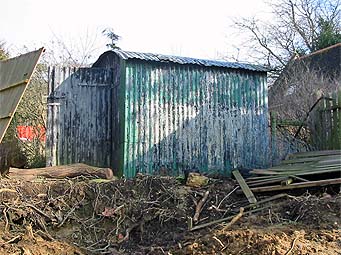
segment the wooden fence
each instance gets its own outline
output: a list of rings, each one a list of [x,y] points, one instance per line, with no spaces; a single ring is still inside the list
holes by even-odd
[[[341,89],[329,95],[324,96],[318,99],[308,112],[306,118],[303,120],[283,120],[277,118],[276,112],[271,112],[271,140],[272,162],[273,166],[277,164],[282,160],[286,158],[288,154],[312,149],[317,150],[332,150],[341,149]],[[308,132],[310,139],[304,141],[300,140],[299,135],[303,128]],[[287,127],[284,130],[283,127]]]
[[[317,149],[322,150],[341,149],[341,89],[329,95],[324,97],[320,101],[315,109],[311,114],[311,118],[309,124],[311,131],[313,144]]]

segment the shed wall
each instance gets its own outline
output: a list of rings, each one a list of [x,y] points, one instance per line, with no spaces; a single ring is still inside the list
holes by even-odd
[[[47,156],[48,165],[57,165],[75,163],[81,162],[100,167],[112,167],[114,159],[112,156],[113,146],[113,124],[112,122],[113,110],[111,102],[114,88],[114,81],[117,75],[114,69],[104,68],[81,68],[77,70],[70,68],[53,68],[50,70],[49,87],[48,110]]]
[[[185,170],[197,170],[205,172],[229,175],[232,168],[240,167],[247,168],[264,167],[268,165],[268,115],[266,73],[262,72],[241,71],[223,68],[208,68],[192,65],[183,65],[158,63],[135,60],[127,60],[125,71],[125,89],[124,159],[124,173],[126,177],[133,177],[136,173],[163,174],[178,174]]]

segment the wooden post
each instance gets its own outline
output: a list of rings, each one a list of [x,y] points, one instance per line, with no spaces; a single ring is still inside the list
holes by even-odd
[[[338,112],[337,105],[337,93],[336,91],[332,93],[331,96],[333,100],[331,102],[331,110],[330,108],[331,113],[331,117],[330,121],[331,127],[331,134],[330,141],[328,149],[332,149],[337,148],[338,144],[338,137],[337,130],[338,132],[337,123],[337,110]]]
[[[270,117],[271,135],[271,147],[272,165],[273,165],[276,163],[277,159],[277,131],[276,133],[277,125],[277,113],[275,112],[270,112]]]
[[[325,150],[329,150],[332,146],[331,145],[332,135],[331,137],[331,132],[333,128],[332,125],[332,112],[330,109],[332,106],[332,101],[330,100],[325,100],[325,106],[324,110],[325,120],[325,129],[324,131],[325,135],[324,148]]]
[[[337,92],[337,107],[338,105],[337,114],[338,118],[337,123],[337,128],[336,132],[338,135],[338,143],[339,141],[337,148],[334,149],[341,149],[341,90],[340,88]]]

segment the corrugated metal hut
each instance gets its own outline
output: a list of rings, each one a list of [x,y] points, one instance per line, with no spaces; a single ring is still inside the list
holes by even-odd
[[[50,165],[81,162],[104,167],[110,167],[127,177],[133,177],[136,173],[167,174],[178,175],[184,170],[196,170],[208,173],[217,173],[229,175],[232,168],[257,168],[266,167],[269,161],[268,114],[266,72],[264,68],[248,64],[214,61],[155,54],[130,52],[116,50],[103,53],[91,68],[82,68],[76,71],[58,86],[53,81],[58,74],[54,68],[50,73],[50,91],[48,113],[48,151]]]

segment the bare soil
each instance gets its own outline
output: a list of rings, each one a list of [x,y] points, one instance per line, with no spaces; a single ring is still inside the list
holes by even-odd
[[[261,209],[254,213],[248,214],[249,204],[244,195],[234,191],[235,183],[230,179],[212,179],[206,187],[196,188],[187,187],[174,177],[146,176],[139,175],[135,179],[103,182],[81,178],[69,180],[52,180],[38,179],[34,181],[26,181],[11,179],[0,179],[0,254],[36,255],[45,254],[168,254],[265,254],[274,255],[303,254],[324,254],[333,255],[341,254],[341,200],[340,187],[334,187],[304,191],[297,191],[287,196],[261,205]],[[246,213],[230,227],[226,227],[228,221],[206,227],[196,231],[188,231],[188,217],[193,217],[196,206],[206,191],[210,192],[201,212],[198,222],[193,222],[195,226],[237,214],[242,206]],[[258,201],[276,194],[257,196]]]

